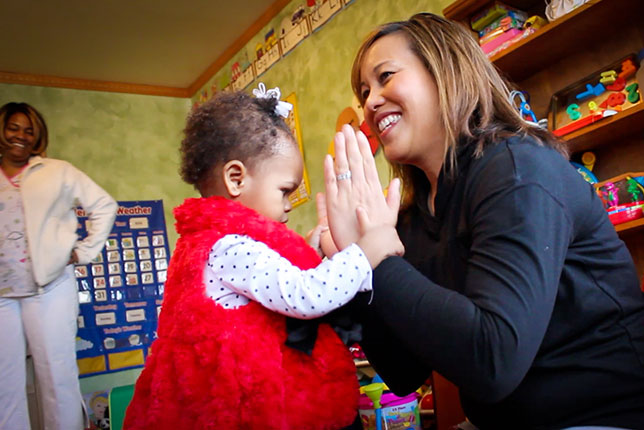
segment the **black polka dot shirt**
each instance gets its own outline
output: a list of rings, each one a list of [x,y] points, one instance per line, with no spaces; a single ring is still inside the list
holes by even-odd
[[[281,314],[302,319],[310,319],[322,316],[344,305],[353,298],[357,292],[371,291],[371,282],[372,270],[366,257],[360,248],[354,244],[339,252],[313,269],[301,270],[263,243],[241,235],[227,235],[217,241],[211,250],[204,273],[207,294],[220,305],[228,309],[234,309],[247,304],[251,300],[257,301],[265,307]]]

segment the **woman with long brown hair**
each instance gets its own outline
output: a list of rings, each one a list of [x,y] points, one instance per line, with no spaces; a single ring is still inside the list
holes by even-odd
[[[406,394],[418,388],[436,370],[458,386],[463,408],[471,422],[482,429],[558,429],[574,426],[606,426],[644,429],[644,304],[632,258],[613,228],[594,189],[569,164],[564,146],[547,131],[524,121],[509,101],[509,88],[466,30],[458,24],[424,12],[404,21],[382,25],[364,41],[356,57],[352,74],[352,88],[364,108],[366,122],[377,135],[386,157],[403,183],[403,205],[397,220],[397,229],[406,251],[404,257],[391,256],[377,266],[373,275],[373,295],[354,299],[353,313],[363,324],[362,348],[378,373],[396,394]],[[336,160],[326,159],[327,214],[334,241],[340,250],[361,236],[355,216],[397,218],[383,198],[366,138],[347,127],[336,138]]]

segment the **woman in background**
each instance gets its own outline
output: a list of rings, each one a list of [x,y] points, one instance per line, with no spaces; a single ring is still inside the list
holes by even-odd
[[[26,389],[26,368],[25,361],[27,344],[32,355],[46,429],[77,430],[84,428],[82,400],[78,379],[75,342],[77,328],[78,296],[73,267],[74,263],[87,264],[100,252],[112,227],[117,207],[116,201],[86,175],[65,161],[41,157],[49,144],[46,123],[38,111],[26,103],[8,103],[0,108],[0,272],[0,403],[0,429],[22,430],[30,428]],[[76,233],[77,221],[75,210],[77,203],[88,213],[88,237],[79,241]]]

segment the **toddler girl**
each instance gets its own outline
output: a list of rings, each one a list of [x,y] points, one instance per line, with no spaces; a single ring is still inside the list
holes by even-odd
[[[305,319],[318,318],[347,303],[358,292],[371,291],[371,269],[389,255],[403,253],[393,225],[379,225],[361,216],[362,239],[322,262],[316,250],[284,225],[292,207],[288,197],[302,181],[303,161],[294,137],[281,117],[287,104],[279,101],[278,88],[254,98],[242,92],[218,94],[190,114],[181,147],[183,180],[195,186],[202,197],[189,199],[174,210],[179,238],[170,264],[156,342],[139,379],[125,419],[125,429],[339,429],[352,423],[357,410],[358,385],[352,356],[328,324],[320,324],[311,355],[286,346],[286,317]],[[314,230],[312,242],[319,245],[320,226]]]

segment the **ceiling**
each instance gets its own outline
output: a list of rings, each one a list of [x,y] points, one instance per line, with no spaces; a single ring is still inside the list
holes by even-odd
[[[220,67],[281,10],[291,0],[45,0],[0,0],[0,53],[0,82],[55,83],[56,78],[64,78],[61,82],[79,82],[90,88],[93,81],[127,84],[133,87],[143,86],[166,87],[179,90],[176,95],[191,96]]]

